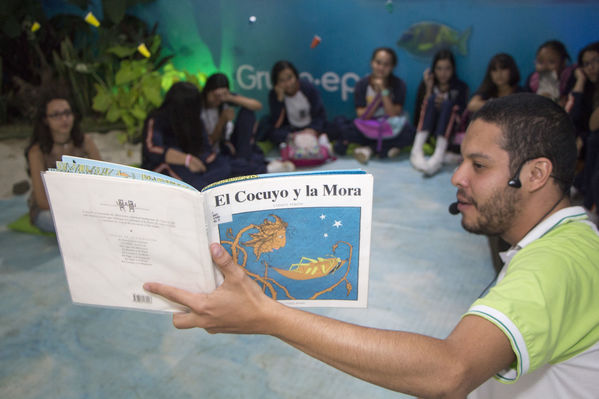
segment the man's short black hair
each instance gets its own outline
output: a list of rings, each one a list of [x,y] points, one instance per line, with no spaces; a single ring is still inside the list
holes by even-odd
[[[523,162],[540,157],[546,157],[552,162],[553,168],[552,174],[563,193],[568,193],[574,179],[577,154],[575,139],[575,129],[568,114],[557,104],[549,99],[539,95],[530,93],[518,93],[488,101],[482,108],[473,115],[472,121],[479,119],[498,125],[503,133],[503,141],[500,146],[509,153],[510,161],[510,172],[514,174]]]

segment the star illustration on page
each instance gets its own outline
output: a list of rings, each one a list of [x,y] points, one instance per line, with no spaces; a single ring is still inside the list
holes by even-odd
[[[323,236],[324,238],[328,238],[328,233],[324,233]]]
[[[323,220],[327,217],[323,214],[321,214],[320,217],[321,220]]]
[[[337,220],[336,219],[333,225],[333,227],[337,227],[338,228],[342,226],[342,222]]]

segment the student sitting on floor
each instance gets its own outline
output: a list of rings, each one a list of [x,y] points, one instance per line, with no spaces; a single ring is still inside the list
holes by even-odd
[[[518,84],[520,80],[520,74],[517,66],[512,56],[505,53],[500,53],[493,56],[489,62],[487,68],[485,75],[481,84],[467,105],[467,111],[472,114],[479,109],[490,99],[501,97],[522,91],[522,89]]]
[[[414,137],[414,129],[404,112],[404,105],[406,93],[406,85],[403,80],[393,74],[393,69],[398,65],[398,59],[394,50],[386,47],[379,47],[373,51],[370,62],[371,73],[357,82],[354,92],[354,101],[357,118],[351,123],[346,123],[345,117],[337,117],[334,122],[340,138],[335,146],[335,152],[344,154],[349,143],[356,143],[361,146],[354,150],[354,156],[360,163],[366,163],[374,152],[382,157],[394,157],[398,155],[401,147],[410,146]]]
[[[269,93],[269,115],[265,138],[273,142],[277,147],[286,142],[290,133],[300,131],[309,132],[318,137],[321,143],[328,144],[328,140],[324,131],[327,121],[326,112],[318,89],[306,79],[300,79],[298,72],[294,65],[288,61],[282,60],[275,63],[271,71],[271,80],[273,88]]]
[[[566,104],[567,95],[571,88],[571,77],[575,66],[569,66],[568,63],[570,57],[564,44],[557,40],[551,40],[541,44],[537,50],[535,58],[535,71],[528,76],[525,86],[525,89],[531,92],[548,97],[562,106]]]
[[[419,86],[416,102],[415,117],[415,123],[417,127],[417,131],[410,157],[411,164],[416,169],[431,177],[440,170],[448,143],[458,117],[465,109],[468,96],[468,86],[457,77],[454,57],[451,51],[443,49],[436,53],[433,59],[432,66],[424,71],[422,81]],[[436,146],[433,154],[429,159],[424,158],[423,146],[430,133],[436,137]]]
[[[149,114],[144,125],[142,146],[142,168],[165,174],[179,179],[191,185],[199,190],[209,184],[232,176],[231,166],[224,157],[213,152],[201,118],[202,102],[202,95],[196,86],[187,82],[177,82],[169,89],[161,106]]]
[[[599,209],[599,42],[594,42],[583,48],[578,55],[578,67],[575,71],[576,82],[570,94],[568,102],[569,113],[577,129],[577,143],[579,150],[584,152],[584,167],[575,180],[575,187],[584,195],[584,205],[595,221],[599,219],[598,215]]]
[[[55,232],[54,226],[40,172],[56,167],[56,162],[61,160],[63,155],[69,155],[100,160],[100,154],[92,138],[87,134],[82,133],[80,126],[80,116],[75,112],[72,101],[68,95],[60,90],[48,90],[43,94],[36,113],[32,137],[28,146],[25,151],[29,173],[32,181],[32,193],[28,201],[31,223],[44,232]]]
[[[256,173],[294,171],[294,164],[288,161],[283,162],[276,160],[267,164],[262,150],[255,144],[254,135],[256,124],[255,111],[262,109],[262,104],[257,100],[229,92],[229,81],[226,75],[217,72],[207,79],[202,92],[203,100],[203,107],[201,113],[201,117],[207,132],[211,144],[214,151],[228,156],[235,165],[239,174],[251,174]],[[237,116],[234,107],[238,107]]]

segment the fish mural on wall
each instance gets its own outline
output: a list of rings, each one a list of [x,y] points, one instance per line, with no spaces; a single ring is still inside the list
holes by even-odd
[[[472,31],[472,27],[470,27],[460,33],[460,32],[446,25],[438,23],[425,21],[417,23],[409,27],[401,36],[397,43],[399,47],[404,49],[413,55],[423,58],[430,58],[438,51],[444,48],[451,49],[464,56],[468,54],[468,41]]]

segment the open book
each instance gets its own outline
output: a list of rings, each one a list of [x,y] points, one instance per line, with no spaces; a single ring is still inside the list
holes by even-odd
[[[318,306],[365,307],[367,302],[373,177],[359,170],[306,172],[249,176],[221,181],[198,191],[181,181],[149,171],[111,163],[66,156],[54,168],[42,174],[50,204],[71,295],[73,302],[100,306],[174,312],[183,310],[180,306],[142,290],[143,282],[156,281],[195,292],[211,293],[224,279],[210,258],[209,247],[210,242],[220,242],[269,296],[289,305],[309,307]]]

